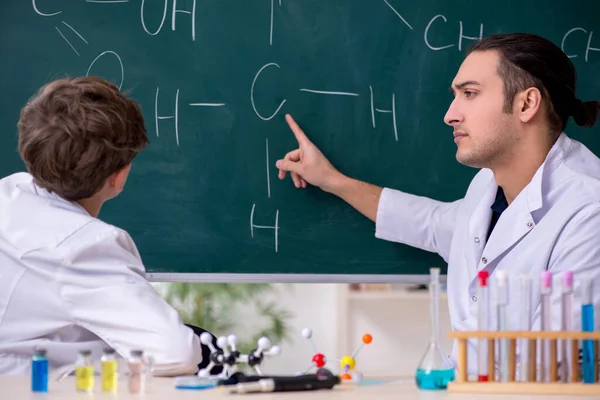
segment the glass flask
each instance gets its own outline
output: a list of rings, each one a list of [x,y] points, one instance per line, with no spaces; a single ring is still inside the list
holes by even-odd
[[[440,268],[430,268],[430,283],[429,287],[430,301],[430,339],[424,354],[417,368],[415,380],[418,387],[423,390],[444,390],[449,382],[455,380],[455,372],[452,364],[441,348],[440,341],[439,312],[440,272]]]

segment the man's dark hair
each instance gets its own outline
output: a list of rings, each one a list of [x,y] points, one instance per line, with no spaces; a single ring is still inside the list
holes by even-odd
[[[568,56],[557,46],[548,39],[529,33],[513,33],[511,34],[497,34],[486,37],[474,44],[469,53],[479,51],[494,50],[498,52],[500,57],[498,72],[503,81],[505,98],[504,105],[504,112],[511,113],[514,100],[517,93],[532,87],[538,88],[546,102],[547,111],[551,130],[556,134],[563,131],[571,115],[578,126],[591,127],[595,124],[600,112],[600,101],[590,101],[582,102],[576,95],[576,88],[577,80],[575,68]]]

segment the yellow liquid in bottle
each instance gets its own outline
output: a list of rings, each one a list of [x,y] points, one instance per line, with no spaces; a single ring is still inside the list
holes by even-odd
[[[103,361],[102,364],[101,376],[102,386],[102,390],[105,392],[117,392],[118,374],[118,367],[116,361]]]
[[[76,387],[77,391],[84,392],[89,392],[93,391],[94,385],[94,373],[93,366],[81,366],[76,368]]]

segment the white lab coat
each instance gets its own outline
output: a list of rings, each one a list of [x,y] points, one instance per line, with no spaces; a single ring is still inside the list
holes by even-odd
[[[199,340],[192,330],[183,324],[177,312],[159,296],[145,278],[145,269],[134,243],[126,232],[91,216],[77,203],[67,201],[34,184],[31,176],[26,173],[18,173],[0,180],[0,374],[29,374],[31,357],[36,346],[46,348],[51,369],[74,363],[80,349],[91,349],[95,360],[99,358],[104,347],[113,347],[121,357],[128,357],[132,349],[140,349],[154,358],[156,375],[195,373],[202,356]]]
[[[385,188],[379,202],[376,224],[376,237],[409,245],[440,254],[448,264],[447,293],[452,329],[458,331],[477,330],[477,272],[484,269],[490,272],[492,286],[496,269],[505,269],[511,279],[509,285],[509,329],[521,329],[516,279],[519,274],[530,274],[533,279],[531,319],[535,330],[540,329],[540,273],[546,269],[554,273],[551,323],[553,331],[560,329],[561,315],[561,271],[572,270],[575,278],[575,303],[573,311],[576,330],[581,329],[580,308],[581,282],[592,279],[596,282],[593,297],[596,310],[600,304],[600,160],[582,144],[569,138],[563,132],[530,182],[503,213],[487,242],[486,237],[492,214],[491,206],[494,202],[498,186],[491,171],[486,169],[479,171],[472,181],[463,199],[446,203]],[[470,341],[468,348],[468,374],[477,374],[477,354],[476,341]],[[492,300],[491,329],[496,330],[496,311]],[[455,342],[450,358],[456,366],[457,347]],[[600,317],[595,319],[595,328],[600,329]]]

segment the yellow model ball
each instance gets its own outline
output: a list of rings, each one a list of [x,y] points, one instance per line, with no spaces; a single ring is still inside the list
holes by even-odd
[[[346,356],[341,359],[340,364],[342,368],[348,368],[348,370],[353,370],[355,367],[355,361],[352,357],[348,356]]]

